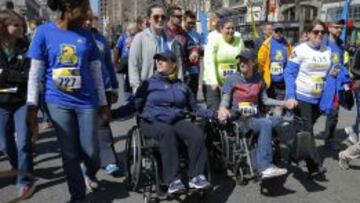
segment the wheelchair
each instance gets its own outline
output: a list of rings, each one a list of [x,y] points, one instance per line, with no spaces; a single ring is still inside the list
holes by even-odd
[[[170,197],[166,195],[166,191],[167,187],[163,184],[161,176],[162,172],[162,166],[159,152],[156,140],[142,136],[139,126],[139,118],[137,118],[137,125],[134,126],[129,130],[125,149],[126,155],[127,177],[127,182],[129,190],[141,193],[143,194],[144,203],[153,202],[159,202],[160,200],[180,198],[181,193]],[[182,179],[186,178],[187,160],[187,153],[183,150],[179,150],[179,165]],[[199,190],[197,191],[189,189],[185,192],[185,195],[199,194],[200,198],[204,198],[209,190]],[[210,165],[207,161],[205,175],[210,183],[212,178]],[[183,146],[178,146],[182,149]]]
[[[212,159],[216,164],[222,168],[216,170],[226,171],[228,175],[234,178],[236,182],[240,185],[246,185],[249,180],[257,178],[252,157],[255,156],[255,145],[253,133],[250,131],[245,132],[242,130],[244,126],[233,120],[225,125],[221,124],[216,121],[209,121],[208,125],[209,129],[209,137],[211,137],[211,143],[209,143],[211,151],[209,153]]]

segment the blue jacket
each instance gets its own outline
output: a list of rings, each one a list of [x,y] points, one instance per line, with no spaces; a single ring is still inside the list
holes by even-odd
[[[197,105],[196,101],[189,88],[184,83],[177,79],[173,80],[170,80],[165,76],[157,72],[153,77],[143,82],[141,86],[138,89],[135,96],[135,107],[141,118],[147,121],[152,122],[162,122],[172,124],[176,122],[185,118],[188,112],[193,112],[197,115],[201,117],[208,118],[213,118],[215,115],[215,113],[209,110],[204,109]]]
[[[326,79],[326,83],[325,84],[323,93],[320,99],[320,105],[319,103],[320,111],[324,114],[328,114],[335,108],[334,105],[334,98],[337,97],[340,101],[339,101],[342,106],[347,109],[352,108],[348,106],[346,101],[342,101],[344,98],[340,97],[339,94],[340,91],[344,91],[344,84],[348,84],[351,83],[351,79],[349,74],[348,71],[345,66],[342,65],[338,74],[337,77],[335,77],[329,74],[328,75]]]

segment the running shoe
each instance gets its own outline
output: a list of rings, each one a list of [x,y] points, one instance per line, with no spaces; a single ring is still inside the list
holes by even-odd
[[[183,193],[181,192],[185,191],[185,187],[183,183],[182,183],[180,179],[178,179],[176,180],[171,183],[170,184],[168,188],[168,195],[170,195],[178,193]]]
[[[207,181],[204,175],[199,175],[193,178],[189,181],[189,188],[196,189],[205,189],[209,187],[210,187],[211,184]]]
[[[265,179],[266,178],[271,178],[284,175],[287,173],[287,169],[281,168],[279,168],[274,165],[270,165],[269,167],[264,170],[260,173],[261,178]]]

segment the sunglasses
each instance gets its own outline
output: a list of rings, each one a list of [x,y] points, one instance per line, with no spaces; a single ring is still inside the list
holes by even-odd
[[[343,27],[341,26],[332,26],[336,29],[344,30],[343,29]]]
[[[164,15],[153,15],[152,17],[155,21],[159,21],[161,18],[161,20],[165,20],[166,18],[166,16]]]
[[[184,16],[182,15],[172,15],[172,17],[176,17],[176,18],[180,19]]]
[[[322,35],[326,35],[324,34],[328,33],[324,30],[312,30],[311,32],[315,34],[315,35],[319,35],[321,32]]]
[[[283,33],[285,31],[281,28],[278,28],[274,30],[276,34],[277,33]]]
[[[196,25],[196,22],[187,22],[187,24],[192,25]]]

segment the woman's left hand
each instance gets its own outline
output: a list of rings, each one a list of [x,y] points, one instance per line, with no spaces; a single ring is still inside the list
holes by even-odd
[[[101,106],[100,108],[100,112],[99,112],[101,119],[105,122],[110,122],[111,118],[111,112],[108,106]]]

